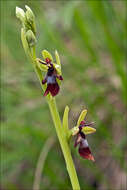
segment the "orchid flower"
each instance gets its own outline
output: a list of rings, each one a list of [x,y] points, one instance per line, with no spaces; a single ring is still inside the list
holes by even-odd
[[[42,84],[47,84],[47,87],[44,93],[44,97],[45,96],[50,92],[52,96],[56,96],[59,92],[60,87],[59,86],[59,81],[57,80],[63,80],[63,78],[61,74],[61,68],[59,56],[56,50],[55,52],[57,65],[56,63],[53,63],[53,59],[51,55],[48,51],[44,50],[43,49],[42,54],[44,61],[40,59],[36,59],[38,67],[43,71],[47,71],[45,78],[42,80]]]
[[[95,128],[91,127],[94,123],[95,122],[88,123],[84,120],[87,113],[87,110],[86,109],[82,111],[77,122],[77,125],[70,130],[69,131],[67,137],[69,140],[71,136],[76,136],[74,147],[80,146],[78,147],[78,151],[81,157],[84,157],[82,158],[86,159],[90,160],[95,161],[95,160],[91,152],[88,142],[86,138],[86,135],[89,134],[93,133],[97,130]],[[69,110],[68,106],[66,106],[63,119],[63,125],[65,132],[66,134],[68,130],[68,114]]]
[[[79,145],[79,149],[78,149],[80,156],[84,158],[85,159],[86,159],[90,160],[95,161],[93,155],[91,154],[91,150],[90,150],[88,142],[86,138],[85,131],[85,128],[87,128],[86,130],[88,130],[88,127],[89,126],[91,126],[93,123],[86,124],[84,120],[82,122],[81,120],[79,127],[78,125],[79,131],[77,134],[77,136],[75,142],[74,147],[78,147],[76,146]],[[92,128],[92,130],[96,130],[94,129]],[[89,127],[90,129],[91,127]]]
[[[82,158],[90,160],[95,161],[94,157],[93,156],[89,147],[88,140],[87,142],[86,135],[89,134],[93,133],[97,130],[95,128],[91,127],[93,124],[93,122],[89,123],[86,123],[84,119],[87,113],[87,110],[83,110],[80,115],[77,123],[77,126],[72,129],[73,132],[72,135],[76,135],[76,139],[75,142],[74,147],[77,147],[79,144],[78,151],[81,157],[84,157]]]

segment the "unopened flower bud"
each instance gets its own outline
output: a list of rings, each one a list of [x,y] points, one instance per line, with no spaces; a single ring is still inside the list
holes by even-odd
[[[37,41],[35,36],[33,32],[30,30],[29,29],[26,33],[26,38],[29,45],[30,47],[31,45],[31,47],[35,45],[36,41]]]
[[[23,24],[24,24],[25,20],[25,12],[23,11],[24,10],[18,7],[16,7],[16,13],[17,19],[18,17]]]
[[[27,10],[25,14],[27,21],[31,26],[31,29],[35,35],[36,32],[36,28],[35,21],[35,17],[32,10],[30,8],[30,6],[29,8],[26,4],[25,7]]]
[[[30,6],[29,8],[26,4],[25,7],[27,9],[26,14],[27,20],[30,22],[34,22],[32,21],[36,18],[35,17],[31,9],[30,10]]]

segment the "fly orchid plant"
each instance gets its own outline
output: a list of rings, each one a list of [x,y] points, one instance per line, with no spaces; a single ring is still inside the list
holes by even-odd
[[[86,139],[86,135],[95,132],[96,130],[92,127],[93,123],[86,123],[84,119],[86,115],[87,111],[88,110],[83,110],[80,115],[76,126],[71,129],[69,129],[68,124],[68,119],[69,107],[67,106],[66,105],[63,117],[63,122],[61,122],[61,121],[58,110],[56,105],[55,96],[59,93],[61,82],[63,79],[61,71],[61,65],[59,55],[57,51],[55,51],[55,55],[56,61],[55,63],[52,56],[46,49],[42,51],[43,60],[40,60],[42,59],[36,57],[36,49],[35,49],[37,41],[36,38],[36,32],[35,17],[31,9],[26,4],[25,9],[26,7],[26,12],[22,9],[18,7],[16,7],[16,14],[17,18],[21,21],[22,25],[21,32],[21,39],[23,46],[25,52],[29,60],[32,64],[35,71],[39,80],[44,93],[43,94],[46,98],[51,114],[54,124],[56,131],[61,147],[65,160],[67,169],[71,182],[73,189],[74,190],[80,190],[80,186],[78,180],[77,174],[75,168],[71,154],[69,143],[71,137],[76,136],[75,145],[74,144],[75,147],[79,146],[78,150],[80,155],[82,158],[94,161],[94,158],[89,147],[88,143]],[[43,72],[45,72],[45,77],[43,76]]]

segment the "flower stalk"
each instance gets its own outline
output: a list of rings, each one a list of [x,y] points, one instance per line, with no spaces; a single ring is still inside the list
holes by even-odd
[[[22,25],[21,32],[21,39],[25,53],[29,60],[31,62],[39,80],[43,91],[47,101],[51,114],[56,131],[59,140],[66,164],[66,166],[71,182],[73,189],[74,190],[80,190],[80,186],[78,180],[77,174],[75,168],[71,154],[71,149],[70,151],[69,143],[70,137],[77,135],[76,136],[75,145],[73,146],[77,147],[78,145],[78,150],[79,154],[82,158],[87,159],[93,161],[95,161],[88,144],[86,137],[86,135],[93,133],[97,130],[92,127],[93,123],[94,122],[88,123],[87,124],[85,120],[84,119],[87,113],[86,109],[82,111],[78,119],[77,124],[77,125],[70,130],[69,131],[68,124],[68,119],[69,107],[67,106],[66,105],[63,117],[63,123],[61,123],[61,121],[57,107],[55,99],[55,96],[59,93],[61,81],[63,80],[60,61],[58,52],[56,51],[55,50],[56,63],[54,63],[52,55],[46,50],[42,51],[43,60],[40,59],[36,57],[36,42],[37,44],[36,36],[36,32],[35,17],[31,9],[27,6],[25,6],[27,11],[25,12],[20,8],[16,7],[16,14],[17,18],[21,21]],[[47,73],[44,78],[42,72],[42,71],[46,72]]]
[[[58,138],[61,146],[66,163],[66,165],[68,173],[69,174],[73,189],[76,190],[80,190],[80,188],[76,172],[72,158],[70,148],[68,144],[67,138],[65,137],[61,122],[58,110],[57,109],[55,98],[51,98],[50,95],[46,97],[49,107],[51,114],[55,127]],[[38,67],[36,65],[36,60],[35,47],[32,47],[31,49],[33,52],[33,54],[27,53],[27,51],[25,51],[27,55],[32,62],[34,67],[34,69],[38,77],[41,84],[42,89],[45,90],[45,88],[42,84],[41,82],[42,80],[42,74]],[[24,41],[22,38],[22,42]]]
[[[80,188],[76,172],[72,158],[70,148],[68,144],[68,141],[65,135],[64,134],[64,133],[61,122],[57,108],[55,100],[55,98],[52,98],[52,100],[48,101],[48,103],[51,113],[53,120],[56,130],[59,141],[62,149],[63,153],[66,163],[67,170],[70,177],[71,183],[74,190],[80,190]]]
[[[36,29],[35,25],[34,16],[31,11],[31,9],[27,6],[26,5],[27,10],[26,14],[19,8],[16,9],[16,13],[17,17],[21,20],[22,24],[21,34],[21,38],[24,50],[29,60],[32,64],[42,87],[42,88],[44,92],[46,88],[46,84],[44,85],[42,85],[42,81],[44,78],[42,74],[42,72],[38,66],[36,55],[35,45],[36,40],[35,33]],[[65,134],[65,127],[63,127],[60,118],[59,113],[57,109],[55,98],[51,96],[50,92],[46,97],[47,103],[48,103],[51,114],[55,127],[56,131],[61,147],[65,160],[67,169],[71,182],[73,189],[74,190],[80,190],[80,186],[78,180],[77,174],[75,168],[71,154],[70,148],[68,143],[68,139],[66,135]],[[58,64],[60,64],[59,62],[59,58],[57,52],[55,53]]]

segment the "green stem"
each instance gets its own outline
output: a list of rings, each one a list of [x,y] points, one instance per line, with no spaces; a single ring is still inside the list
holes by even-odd
[[[49,95],[46,98],[47,101],[50,109],[51,115],[53,119],[54,124],[56,129],[57,134],[61,147],[65,160],[67,169],[71,182],[73,189],[74,190],[80,190],[80,188],[78,180],[76,171],[74,165],[73,160],[71,154],[70,148],[66,137],[63,130],[59,114],[57,110],[56,101],[55,103],[55,98],[54,98]],[[43,76],[42,78],[42,73],[38,67],[37,67],[35,63],[36,55],[35,47],[31,48],[31,52],[29,48],[28,49],[28,44],[26,42],[25,33],[22,29],[21,37],[24,49],[29,59],[32,63],[34,67],[34,69],[37,75],[41,85],[42,89],[45,90],[45,86],[41,83]]]
[[[48,101],[49,106],[53,120],[56,130],[59,141],[62,149],[63,153],[66,163],[67,170],[70,177],[70,178],[72,185],[73,189],[76,190],[80,190],[80,188],[76,172],[72,158],[69,146],[65,136],[63,133],[61,122],[58,111],[57,110],[56,101],[55,103],[55,98],[52,98],[52,100]]]

